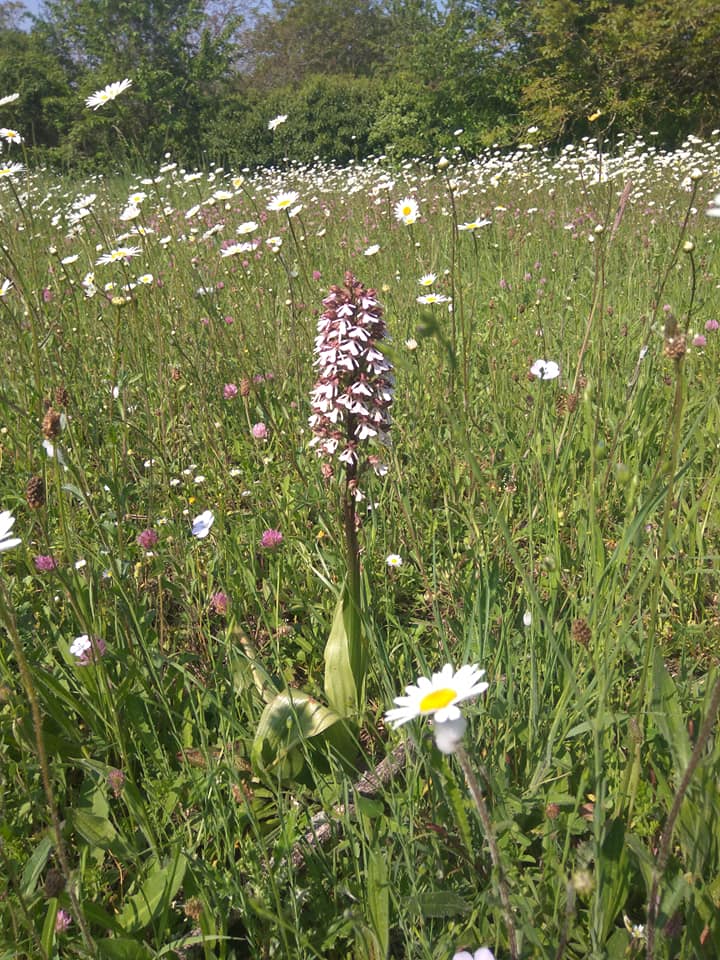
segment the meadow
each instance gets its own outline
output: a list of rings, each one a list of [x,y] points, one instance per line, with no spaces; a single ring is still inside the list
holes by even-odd
[[[0,391],[0,778],[0,958],[334,958],[436,960],[485,946],[498,958],[716,958],[720,952],[720,795],[718,786],[720,465],[720,227],[713,200],[720,182],[720,131],[668,152],[629,137],[606,150],[590,138],[553,154],[538,143],[469,157],[459,148],[438,162],[287,165],[267,170],[181,169],[167,156],[152,170],[80,177],[34,168],[19,144],[6,143],[0,167],[2,367]],[[485,692],[462,701],[465,735],[445,753],[428,716],[395,726],[386,715],[407,686],[447,665],[484,669]],[[338,354],[347,304],[367,317],[359,346]]]

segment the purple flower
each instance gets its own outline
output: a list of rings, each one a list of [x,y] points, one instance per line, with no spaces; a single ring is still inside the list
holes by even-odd
[[[693,337],[692,344],[695,347],[705,347],[707,344],[707,340],[705,336],[701,334],[697,334]]]
[[[227,613],[229,603],[229,599],[228,595],[221,591],[213,593],[210,599],[210,607],[212,611],[218,615],[223,616]]]
[[[80,635],[70,644],[69,651],[75,658],[78,666],[86,666],[100,659],[106,652],[106,645],[104,640],[99,637],[93,637],[91,638],[87,635]]]
[[[308,420],[314,435],[310,442],[320,457],[328,459],[335,457],[345,466],[348,483],[357,498],[362,497],[356,482],[360,471],[369,464],[379,472],[385,465],[360,456],[366,440],[376,440],[385,445],[389,445],[390,416],[388,411],[393,399],[392,366],[377,346],[387,333],[382,310],[374,290],[367,289],[348,271],[343,288],[334,284],[323,302],[325,309],[317,324],[314,366],[318,369],[319,377],[311,394],[312,415]]]
[[[72,920],[71,916],[62,909],[59,909],[56,914],[55,927],[55,932],[59,934],[65,932],[71,924]]]
[[[267,438],[268,434],[267,427],[264,422],[258,422],[252,426],[252,435],[255,439],[262,440]]]
[[[274,550],[279,547],[283,540],[283,534],[278,530],[272,529],[268,529],[263,532],[260,542],[261,547],[268,550]]]
[[[146,550],[150,550],[158,543],[159,537],[156,531],[150,528],[147,528],[139,533],[136,539],[139,546]]]
[[[36,569],[40,572],[50,572],[56,569],[58,565],[56,560],[51,555],[39,555],[34,558],[34,562]]]
[[[236,384],[232,383],[225,383],[223,391],[223,397],[227,400],[235,398],[238,394],[238,388]]]
[[[115,798],[119,798],[123,789],[125,781],[125,774],[121,769],[115,768],[111,768],[108,773],[107,780],[108,786]]]
[[[715,319],[711,319],[705,322],[705,327],[706,331],[717,331],[720,327],[720,322]]]

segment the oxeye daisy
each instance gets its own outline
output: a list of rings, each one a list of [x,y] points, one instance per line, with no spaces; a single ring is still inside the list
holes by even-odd
[[[437,278],[437,275],[434,273],[428,273],[420,277],[418,281],[419,284],[424,287],[429,287],[433,285]]]
[[[422,295],[416,298],[417,302],[424,305],[442,304],[448,302],[450,298],[441,294],[425,294],[427,295]]]
[[[299,194],[294,190],[289,192],[279,193],[272,197],[268,200],[267,210],[274,212],[278,212],[287,210],[295,204],[299,198]]]
[[[106,265],[124,260],[128,260],[133,257],[141,255],[141,247],[131,246],[121,246],[110,252],[99,257],[96,261],[96,265]]]
[[[419,212],[418,205],[414,198],[407,197],[397,203],[394,209],[396,219],[402,222],[406,225],[410,225],[416,222]]]
[[[87,107],[96,110],[101,106],[114,99],[130,87],[133,82],[129,79],[125,78],[124,80],[110,84],[86,98],[85,103]]]
[[[0,512],[0,552],[13,548],[21,543],[21,539],[17,538],[11,537],[11,532],[16,520],[9,510]]]
[[[431,678],[420,677],[416,684],[411,684],[406,687],[406,695],[394,699],[396,707],[386,712],[385,717],[386,721],[396,728],[420,716],[432,716],[437,724],[459,720],[461,714],[457,704],[466,699],[480,695],[488,689],[488,683],[481,680],[486,672],[475,665],[465,665],[456,672],[450,664],[446,664],[441,671],[434,673]]]
[[[288,118],[288,115],[279,115],[272,119],[268,123],[268,130],[273,131],[282,124],[286,122]]]

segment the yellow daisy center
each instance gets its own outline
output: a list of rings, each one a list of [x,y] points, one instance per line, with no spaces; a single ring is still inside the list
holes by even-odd
[[[411,215],[412,211],[412,207],[408,205],[404,205],[402,209],[402,215],[407,216]]]
[[[430,692],[420,700],[420,709],[423,713],[437,711],[449,705],[457,696],[457,691],[450,688],[444,688]]]

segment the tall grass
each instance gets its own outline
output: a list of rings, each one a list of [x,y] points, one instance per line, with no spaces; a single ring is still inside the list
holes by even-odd
[[[421,722],[390,732],[381,717],[407,683],[445,663],[480,663],[491,685],[481,704],[467,708],[466,751],[484,793],[508,888],[520,956],[530,958],[717,957],[720,815],[716,727],[720,437],[717,222],[703,215],[717,182],[719,143],[693,139],[671,155],[636,141],[605,157],[591,141],[554,156],[531,146],[449,165],[295,166],[262,172],[157,170],[75,182],[28,170],[0,179],[2,315],[4,352],[0,393],[0,508],[13,511],[22,546],[2,554],[0,917],[1,957],[440,958],[483,944],[508,957],[508,928],[483,829],[455,758],[441,756]],[[357,511],[369,670],[353,759],[325,753],[300,736],[289,765],[253,764],[250,755],[269,690],[301,689],[323,701],[324,649],[346,572],[341,487],[323,479],[307,425],[316,321],[326,289],[348,270],[378,291],[392,339],[386,350],[395,367],[393,444],[386,477],[370,479]],[[107,650],[83,666],[68,648],[79,635],[103,640]],[[380,786],[360,790],[361,776],[395,755],[404,740],[408,747]],[[301,195],[294,216],[267,211],[269,197],[291,189]],[[412,226],[395,220],[394,203],[415,197],[421,216]],[[538,358],[559,364],[558,379],[534,379],[528,372]],[[138,256],[99,266],[95,260],[122,245],[139,247]],[[207,538],[192,537],[192,519],[208,509],[215,517]],[[130,195],[140,191],[136,219],[120,221]],[[256,247],[223,258],[223,246],[255,240]],[[276,549],[260,546],[269,528],[283,534]],[[452,298],[450,303],[419,304],[428,291]],[[146,529],[158,533],[149,549],[137,540]],[[252,220],[258,228],[238,237],[235,227]],[[50,430],[47,408],[63,415]]]

